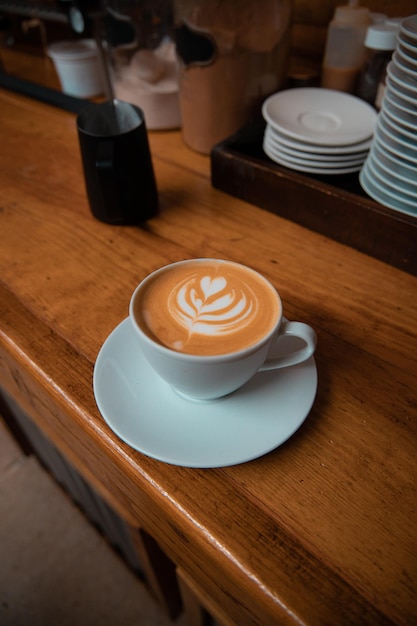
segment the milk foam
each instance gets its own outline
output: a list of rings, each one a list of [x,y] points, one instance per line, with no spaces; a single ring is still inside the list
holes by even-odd
[[[179,352],[201,355],[211,355],[224,354],[244,349],[263,339],[274,327],[281,313],[281,305],[276,291],[260,276],[248,268],[230,262],[207,259],[169,265],[150,279],[136,300],[135,307],[135,314],[141,326],[149,336],[161,344]]]
[[[188,277],[173,288],[168,298],[168,310],[174,319],[187,330],[189,336],[194,333],[215,337],[220,337],[240,330],[254,319],[259,306],[255,293],[246,285],[244,291],[230,285],[226,277],[221,275],[214,277],[207,275],[202,277],[196,276]]]

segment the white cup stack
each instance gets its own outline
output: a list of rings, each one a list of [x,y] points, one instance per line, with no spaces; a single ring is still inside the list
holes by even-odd
[[[262,114],[267,123],[263,140],[263,151],[275,162],[291,169],[319,175],[339,175],[360,171],[368,154],[378,114],[373,107],[355,96],[343,92],[320,88],[296,88],[281,91],[272,95],[263,103]]]
[[[387,68],[386,88],[370,151],[359,176],[361,184],[367,194],[385,206],[413,216],[417,216],[417,14],[404,20],[401,24],[398,35],[397,45],[391,61]]]

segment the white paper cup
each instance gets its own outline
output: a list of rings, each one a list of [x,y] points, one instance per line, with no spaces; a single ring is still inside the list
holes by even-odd
[[[84,40],[64,41],[51,44],[48,48],[48,56],[52,59],[61,84],[62,91],[68,95],[85,98],[97,96],[103,93],[103,81],[99,63],[97,47],[95,41],[91,39],[82,39]]]

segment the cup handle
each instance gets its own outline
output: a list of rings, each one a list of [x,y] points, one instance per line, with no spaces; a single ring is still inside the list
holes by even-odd
[[[284,336],[294,336],[303,340],[306,346],[294,352],[278,357],[267,358],[263,365],[257,371],[265,371],[277,369],[295,365],[304,362],[314,354],[317,342],[317,336],[314,330],[307,324],[300,322],[283,322],[280,327],[278,336],[276,340],[278,341]]]
[[[106,213],[108,221],[118,221],[119,215],[118,207],[119,203],[117,196],[116,185],[116,181],[114,169],[114,145],[112,141],[98,141],[96,157],[96,164],[104,206],[106,206]]]

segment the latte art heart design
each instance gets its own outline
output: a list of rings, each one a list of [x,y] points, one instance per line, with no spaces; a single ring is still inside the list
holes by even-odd
[[[276,290],[266,279],[251,269],[234,262],[214,259],[191,259],[174,263],[155,271],[140,284],[135,293],[131,309],[132,318],[137,321],[141,330],[151,342],[179,353],[202,357],[227,355],[253,348],[261,341],[264,345],[276,328],[282,313],[281,303]]]
[[[178,323],[188,330],[189,335],[196,333],[201,335],[220,336],[234,332],[244,326],[252,320],[256,313],[257,303],[254,293],[246,286],[244,291],[235,287],[229,287],[227,279],[223,276],[211,277],[207,275],[202,277],[193,277],[185,279],[171,292],[168,305],[170,313]]]

